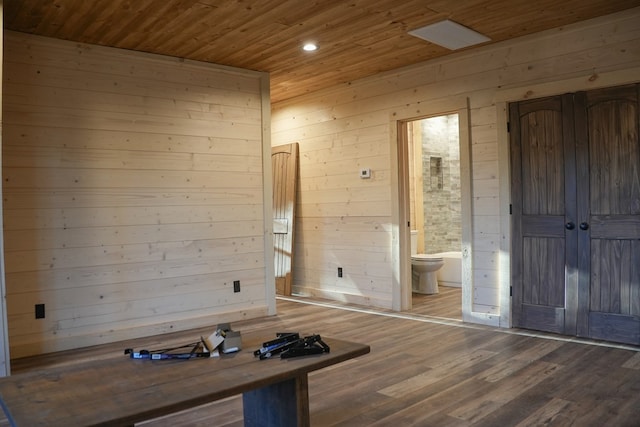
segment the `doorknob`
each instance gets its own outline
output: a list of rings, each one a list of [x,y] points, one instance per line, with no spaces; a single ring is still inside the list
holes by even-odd
[[[568,230],[573,230],[575,228],[575,224],[572,222],[568,222],[565,224],[565,228]]]
[[[582,222],[579,226],[581,230],[588,230],[589,228],[589,224],[585,222]]]

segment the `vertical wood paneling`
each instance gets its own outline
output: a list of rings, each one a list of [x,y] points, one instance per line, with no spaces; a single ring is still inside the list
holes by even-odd
[[[634,295],[640,287],[640,279],[637,275],[637,266],[640,262],[637,244],[640,238],[640,177],[639,173],[640,153],[640,124],[638,115],[640,111],[640,85],[636,84],[594,90],[576,95],[584,100],[584,107],[578,111],[588,118],[588,165],[591,176],[587,193],[588,199],[583,202],[590,208],[581,223],[581,230],[591,238],[590,248],[594,250],[591,259],[595,269],[587,286],[590,293],[594,293],[588,315],[588,337],[636,344],[640,343],[640,320],[632,311]]]
[[[562,146],[558,141],[562,141],[561,111],[544,110],[529,113],[521,127],[522,139],[530,142],[523,146],[523,159],[528,160],[523,163],[523,176],[530,178],[523,183],[523,191],[528,195],[524,199],[523,214],[560,215],[564,213],[564,160]]]
[[[291,295],[292,270],[294,251],[295,211],[297,188],[298,143],[272,148],[271,157],[272,161],[273,203],[274,235],[274,267],[277,293],[284,295]]]
[[[212,324],[266,314],[268,303],[265,298],[265,272],[272,259],[265,260],[263,133],[262,74],[223,67],[94,46],[81,45],[9,32],[6,37],[4,89],[3,170],[5,252],[10,342],[15,357]],[[46,304],[46,318],[34,320],[34,304]],[[241,281],[241,293],[233,293],[233,280]]]
[[[564,240],[555,238],[524,238],[523,258],[531,260],[524,265],[524,275],[527,279],[527,286],[524,290],[523,299],[523,304],[529,304],[559,307],[564,307],[564,264],[556,260],[564,260],[565,253]]]
[[[435,104],[457,96],[469,98],[471,121],[470,133],[474,149],[470,166],[473,178],[473,222],[483,224],[483,229],[475,231],[471,243],[474,259],[495,259],[505,237],[501,232],[501,221],[508,221],[508,200],[500,197],[500,172],[509,169],[500,165],[498,141],[505,138],[497,133],[505,128],[502,115],[496,113],[496,98],[509,92],[507,101],[536,97],[538,93],[528,89],[542,84],[549,95],[568,92],[563,80],[573,79],[573,91],[604,84],[612,86],[622,79],[632,79],[633,71],[639,67],[637,23],[640,11],[635,10],[621,14],[484,48],[357,81],[275,104],[273,116],[274,144],[300,142],[301,207],[298,218],[300,226],[296,242],[303,250],[295,261],[298,290],[339,299],[388,306],[389,301],[381,301],[379,291],[387,292],[390,300],[394,281],[391,255],[397,242],[392,242],[391,233],[374,249],[385,255],[388,274],[374,277],[384,287],[373,292],[367,282],[373,272],[367,264],[352,263],[345,272],[351,280],[347,286],[336,276],[335,267],[347,261],[335,255],[348,251],[360,254],[372,251],[371,236],[379,231],[372,229],[359,235],[349,232],[355,227],[365,224],[381,224],[388,228],[399,226],[392,223],[393,201],[388,187],[397,182],[387,176],[392,160],[390,137],[394,134],[390,126],[399,111],[411,111],[416,118],[423,114],[423,106]],[[480,283],[473,287],[474,312],[495,313],[497,308],[508,313],[510,301],[500,297],[498,277],[505,274],[505,265],[474,263],[474,275]],[[309,233],[309,225],[319,222],[338,235],[329,245],[321,232]],[[561,187],[548,187],[541,190],[555,209],[560,207]],[[553,175],[562,159],[563,152],[553,152],[546,166]],[[356,173],[360,167],[372,167],[373,180],[359,180]],[[308,247],[314,247],[314,258],[305,253]],[[542,148],[540,156],[548,155]],[[350,150],[344,150],[347,140]],[[602,70],[612,73],[609,78]]]
[[[634,316],[638,316],[639,311],[638,292],[640,280],[640,270],[636,261],[640,258],[640,244],[635,240],[614,240],[594,239],[591,246],[591,263],[592,267],[590,285],[590,310],[596,312],[602,312]]]
[[[628,286],[629,290],[627,292],[629,296],[629,305],[628,312],[623,313],[635,316],[640,316],[640,285],[640,263],[630,263],[630,270]],[[634,259],[640,259],[640,241],[632,241],[630,255]]]
[[[629,99],[626,103],[600,102],[589,108],[589,125],[590,145],[591,191],[601,197],[591,199],[591,214],[596,215],[640,214],[640,146],[637,142],[638,138],[637,131],[640,127],[638,123],[640,119],[636,99]],[[631,177],[627,180],[619,180],[620,176]],[[597,102],[597,95],[592,101]],[[628,161],[633,158],[637,161]]]

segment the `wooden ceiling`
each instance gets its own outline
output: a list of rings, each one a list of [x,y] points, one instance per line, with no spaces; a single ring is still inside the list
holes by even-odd
[[[453,52],[409,35],[408,31],[444,19],[450,19],[488,36],[493,43],[640,6],[639,0],[297,0],[4,0],[4,24],[6,29],[67,40],[141,51],[268,72],[271,76],[271,99],[275,102],[334,85],[449,54]],[[302,43],[311,40],[317,42],[320,49],[310,53],[301,51]]]

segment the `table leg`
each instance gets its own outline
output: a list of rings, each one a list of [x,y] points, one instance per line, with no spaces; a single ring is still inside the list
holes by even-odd
[[[309,418],[308,376],[304,374],[295,378],[243,393],[244,426],[272,427],[309,427],[310,423]]]

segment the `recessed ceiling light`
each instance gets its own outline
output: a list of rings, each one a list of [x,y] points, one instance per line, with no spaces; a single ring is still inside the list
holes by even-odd
[[[303,50],[308,51],[308,52],[317,50],[317,45],[313,43],[307,43],[303,46]]]
[[[445,20],[410,31],[408,34],[439,45],[449,49],[454,50],[490,41],[491,39],[477,32],[455,22],[449,20]]]

